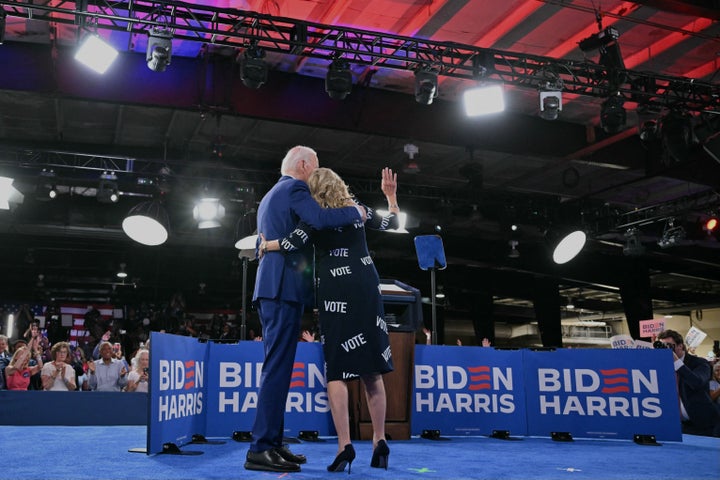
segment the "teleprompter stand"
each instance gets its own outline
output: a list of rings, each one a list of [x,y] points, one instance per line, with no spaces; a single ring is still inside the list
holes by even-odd
[[[439,235],[425,235],[421,236],[416,236],[414,240],[419,266],[422,270],[430,270],[431,274],[431,304],[432,332],[431,343],[437,346],[437,330],[436,307],[436,282],[435,273],[437,269],[441,270],[445,269],[447,265],[443,246],[442,239]]]

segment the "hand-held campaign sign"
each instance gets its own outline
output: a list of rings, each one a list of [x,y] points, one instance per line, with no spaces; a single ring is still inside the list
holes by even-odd
[[[650,338],[654,335],[657,335],[665,329],[665,319],[650,319],[648,320],[642,320],[639,322],[640,330],[640,338]]]

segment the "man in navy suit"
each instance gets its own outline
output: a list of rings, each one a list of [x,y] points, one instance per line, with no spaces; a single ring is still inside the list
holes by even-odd
[[[687,353],[682,336],[674,330],[666,330],[658,334],[657,338],[673,351],[674,365],[678,383],[678,390],[681,406],[682,433],[710,436],[720,436],[720,407],[709,396],[709,382],[711,378],[711,364],[704,359]]]
[[[261,320],[265,355],[258,398],[258,404],[253,431],[253,441],[247,454],[245,469],[277,472],[300,471],[300,464],[307,462],[305,456],[293,454],[282,442],[284,430],[284,414],[305,301],[309,296],[309,286],[303,275],[307,260],[302,252],[286,254],[275,252],[263,252],[257,273],[253,298]],[[296,146],[289,150],[281,165],[281,178],[263,198],[258,209],[258,231],[266,238],[283,238],[289,235],[301,220],[318,229],[334,228],[364,222],[366,213],[362,207],[349,207],[334,209],[321,208],[312,197],[306,183],[309,176],[319,165],[317,153],[308,147]]]

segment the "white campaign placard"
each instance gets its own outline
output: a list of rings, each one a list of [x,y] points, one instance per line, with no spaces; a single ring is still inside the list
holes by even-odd
[[[642,320],[639,322],[640,330],[640,338],[648,338],[661,332],[665,329],[665,319],[651,319],[649,320]]]
[[[635,342],[631,336],[626,334],[622,334],[620,335],[616,335],[610,338],[612,349],[632,349],[636,348],[635,346]]]
[[[688,331],[685,337],[685,342],[686,346],[690,348],[694,348],[700,345],[705,338],[706,338],[707,334],[694,326],[692,326]]]
[[[639,340],[635,340],[635,348],[638,349],[652,349],[654,348],[652,343],[650,342]]]

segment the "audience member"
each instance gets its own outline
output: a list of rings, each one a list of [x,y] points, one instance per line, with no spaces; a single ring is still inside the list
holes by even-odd
[[[4,335],[0,335],[0,359],[6,358],[10,358],[11,356],[9,350],[9,341],[8,337]]]
[[[73,352],[71,364],[75,372],[77,390],[89,391],[89,385],[88,378],[86,373],[88,368],[86,359],[82,348],[76,347]]]
[[[76,389],[75,371],[69,363],[70,347],[67,342],[59,342],[52,346],[50,354],[52,361],[43,365],[41,373],[43,390],[54,391],[72,391]]]
[[[121,391],[127,384],[127,376],[128,370],[123,362],[115,358],[111,342],[102,342],[99,347],[100,359],[97,361],[92,361],[88,362],[88,366],[89,382],[91,390],[100,391]]]
[[[674,366],[678,382],[678,389],[683,433],[710,436],[720,436],[720,406],[711,400],[709,392],[709,381],[711,377],[711,368],[709,362],[702,358],[691,355],[687,352],[681,335],[673,330],[663,330],[657,337],[659,341],[665,343],[666,347],[672,351],[674,360]]]
[[[27,347],[28,343],[26,340],[21,338],[14,341],[12,345],[11,353],[13,353],[19,348],[24,346]]]
[[[10,362],[5,369],[5,377],[8,390],[28,390],[32,376],[40,372],[43,367],[41,356],[37,354],[38,363],[33,366],[29,365],[30,359],[32,355],[31,351],[26,345],[16,350]]]
[[[138,351],[133,359],[133,369],[128,375],[126,391],[129,392],[143,392],[147,393],[149,389],[149,351],[145,349],[140,349]]]
[[[227,322],[222,325],[220,333],[218,337],[218,341],[222,343],[227,343],[236,340],[236,335],[231,326],[229,322]]]
[[[713,367],[712,374],[712,378],[709,383],[710,397],[715,403],[720,404],[720,363],[716,362]]]
[[[28,342],[28,346],[32,352],[36,352],[39,348],[41,350],[41,354],[44,362],[48,362],[50,359],[50,341],[41,333],[40,328],[39,321],[35,320],[30,325],[24,336]]]
[[[0,335],[0,390],[6,389],[6,384],[5,380],[4,371],[11,359],[11,355],[9,351],[9,341],[8,337],[4,335]]]
[[[20,306],[20,307],[15,316],[15,325],[17,333],[20,338],[26,333],[30,326],[30,324],[38,320],[34,319],[34,318],[30,308],[28,304],[24,304]]]

